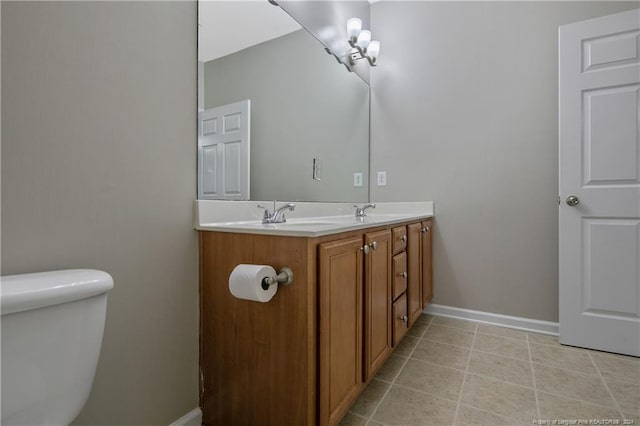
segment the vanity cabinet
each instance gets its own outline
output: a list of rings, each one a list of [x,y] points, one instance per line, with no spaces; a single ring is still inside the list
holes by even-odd
[[[201,384],[200,400],[204,425],[335,425],[340,421],[407,332],[410,314],[414,321],[420,313],[424,288],[424,280],[412,280],[412,268],[429,273],[431,252],[423,248],[431,242],[425,236],[423,223],[414,221],[406,225],[383,226],[318,237],[298,237],[207,231],[200,231],[200,362]],[[267,264],[277,269],[286,266],[292,269],[295,278],[290,286],[279,286],[277,293],[267,304],[237,299],[228,290],[228,278],[235,266],[242,263]]]

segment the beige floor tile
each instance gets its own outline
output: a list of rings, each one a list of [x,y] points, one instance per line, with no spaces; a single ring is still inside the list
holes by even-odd
[[[367,421],[365,418],[361,417],[350,412],[348,412],[339,423],[340,426],[362,426],[366,425]]]
[[[494,353],[503,356],[516,358],[528,361],[529,357],[527,342],[523,340],[519,340],[496,336],[478,333],[475,338],[473,349],[486,352]]]
[[[468,374],[465,381],[462,394],[461,403],[475,407],[501,416],[513,418],[521,422],[531,424],[532,420],[537,418],[537,412],[534,391],[531,389],[472,374]]]
[[[454,424],[457,426],[483,426],[496,425],[505,426],[524,425],[524,423],[517,422],[516,420],[504,417],[464,405],[460,405],[456,419]]]
[[[441,325],[458,328],[470,331],[475,331],[477,323],[470,321],[454,318],[435,316],[432,323],[435,324]]]
[[[416,321],[408,331],[407,335],[415,337],[421,337],[428,326],[433,319],[433,316],[424,314],[423,313]]]
[[[640,383],[640,358],[609,354],[600,352],[595,352],[591,351],[590,353],[595,363],[605,379],[605,380],[612,379],[630,382],[631,383]]]
[[[510,338],[517,339],[526,340],[526,332],[509,328],[486,324],[479,324],[476,332]]]
[[[626,413],[624,413],[624,419],[628,421],[631,421],[631,423],[627,423],[625,424],[636,425],[640,425],[640,414]]]
[[[350,411],[355,414],[366,417],[371,415],[390,385],[389,383],[379,380],[374,378],[367,386],[365,390],[351,408]]]
[[[380,423],[373,421],[369,421],[367,424],[367,426],[386,426],[381,423]]]
[[[376,378],[390,382],[394,380],[398,373],[401,369],[406,360],[406,358],[392,354],[382,367],[381,367],[376,376]]]
[[[455,414],[456,403],[454,402],[405,388],[396,386],[392,386],[388,394],[386,395],[375,414],[373,420],[389,425],[415,426],[436,425],[451,425]]]
[[[418,338],[410,336],[405,336],[399,344],[394,348],[393,354],[402,356],[407,357],[410,355],[414,348],[420,340]]]
[[[640,414],[640,384],[620,381],[611,379],[606,379],[607,384],[612,392],[615,399],[623,412],[630,413]]]
[[[451,344],[464,347],[470,347],[473,339],[473,332],[459,329],[432,324],[422,338],[433,341]]]
[[[559,368],[569,369],[593,375],[598,375],[597,371],[587,351],[582,351],[560,347],[549,346],[530,343],[532,361],[535,362]]]
[[[538,392],[538,400],[542,419],[558,420],[585,419],[620,419],[620,415],[616,408],[593,404],[546,393],[544,392]]]
[[[530,343],[542,344],[560,347],[564,347],[559,343],[558,336],[554,336],[536,333],[526,332],[527,336]]]
[[[597,404],[603,405],[611,407],[615,407],[614,402],[606,389],[602,380],[599,376],[591,376],[569,370],[555,368],[538,364],[533,364],[537,390]]]
[[[480,375],[487,376],[504,381],[529,387],[533,387],[531,364],[527,361],[503,357],[498,355],[485,353],[476,351],[472,351],[469,367],[469,372]]]
[[[437,396],[448,399],[457,401],[461,390],[464,373],[465,372],[426,362],[410,359],[405,366],[394,383],[405,386]]]
[[[412,355],[412,358],[430,362],[448,367],[464,370],[466,367],[470,352],[469,349],[422,339],[418,344]]]

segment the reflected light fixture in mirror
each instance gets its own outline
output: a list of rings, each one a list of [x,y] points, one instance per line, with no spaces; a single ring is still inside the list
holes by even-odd
[[[376,61],[378,57],[380,49],[380,42],[371,39],[371,32],[368,30],[362,30],[362,21],[358,18],[352,18],[347,21],[347,33],[349,38],[348,42],[352,49],[348,54],[348,59],[351,66],[355,65],[355,61],[366,58],[370,65],[371,66],[376,66]]]

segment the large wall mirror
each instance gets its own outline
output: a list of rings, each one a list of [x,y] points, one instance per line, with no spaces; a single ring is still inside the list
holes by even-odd
[[[233,199],[344,202],[368,202],[369,162],[369,86],[358,73],[349,71],[329,54],[318,40],[280,7],[263,0],[259,1],[199,1],[198,152],[198,197],[202,199]]]

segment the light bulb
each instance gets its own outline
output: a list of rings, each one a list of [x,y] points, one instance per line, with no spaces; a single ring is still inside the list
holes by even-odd
[[[367,49],[370,43],[371,39],[371,32],[367,30],[362,30],[358,36],[357,41],[358,46],[359,46],[363,49]]]
[[[370,58],[374,60],[378,57],[380,48],[380,42],[378,41],[371,41],[367,49],[367,54]]]
[[[349,38],[357,38],[361,31],[362,27],[362,21],[358,18],[350,18],[347,22],[347,33]]]

